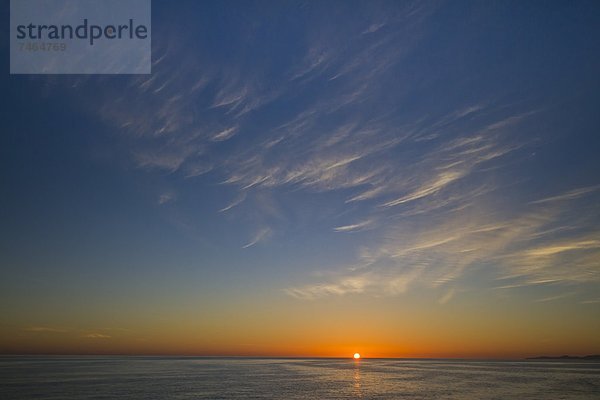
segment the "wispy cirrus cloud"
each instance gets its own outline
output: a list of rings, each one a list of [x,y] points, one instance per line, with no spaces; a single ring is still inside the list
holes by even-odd
[[[28,332],[47,333],[65,333],[69,331],[65,329],[47,326],[31,326],[29,327],[23,328],[23,330]]]
[[[463,176],[463,173],[459,171],[449,171],[447,172],[443,172],[436,176],[433,181],[427,182],[422,186],[417,188],[416,190],[409,194],[383,204],[383,206],[388,207],[394,206],[425,197],[429,195],[434,194],[441,190],[445,187]]]
[[[332,29],[328,21],[317,18],[296,45],[295,60],[217,60],[218,56],[202,58],[201,40],[197,54],[179,45],[175,34],[161,38],[152,76],[130,79],[126,93],[116,87],[99,87],[98,103],[90,106],[107,125],[118,131],[129,151],[133,164],[139,169],[188,179],[180,183],[191,185],[209,172],[212,178],[235,193],[213,208],[225,218],[246,217],[246,230],[253,233],[243,249],[264,242],[286,224],[272,224],[272,204],[291,192],[323,201],[313,208],[330,210],[325,229],[338,237],[351,238],[340,233],[367,232],[368,238],[350,268],[341,267],[326,280],[298,284],[287,289],[288,294],[301,298],[364,293],[399,294],[419,285],[443,291],[439,301],[445,303],[460,295],[460,288],[454,285],[473,270],[486,267],[495,272],[493,286],[509,288],[549,282],[576,283],[598,281],[597,211],[591,210],[587,219],[570,211],[573,203],[597,194],[598,185],[558,192],[553,188],[543,199],[526,196],[512,201],[505,193],[518,186],[518,179],[532,179],[525,171],[515,171],[519,160],[532,157],[529,121],[537,119],[544,104],[503,102],[500,94],[474,90],[468,98],[454,94],[455,88],[447,86],[450,76],[433,79],[427,69],[421,72],[414,60],[424,58],[419,46],[432,36],[427,24],[438,4],[417,2],[394,5],[355,24]],[[263,48],[248,35],[241,44],[244,48]],[[288,209],[302,208],[286,196]]]
[[[580,303],[583,304],[593,304],[600,303],[600,298],[593,298],[595,299],[590,299],[581,301]]]
[[[339,207],[358,205],[366,210],[352,222],[333,225],[336,233],[366,231],[387,238],[370,251],[371,256],[357,260],[369,274],[342,276],[336,281],[290,289],[289,294],[314,298],[322,294],[362,293],[379,290],[391,294],[405,292],[414,282],[427,281],[434,287],[457,278],[467,266],[492,255],[478,242],[476,251],[463,252],[464,242],[486,234],[466,232],[464,222],[447,218],[441,222],[444,234],[437,228],[421,227],[407,236],[398,226],[399,217],[413,219],[433,212],[448,213],[473,207],[475,200],[497,189],[496,183],[474,177],[486,168],[503,166],[502,160],[522,147],[522,143],[510,135],[529,114],[506,112],[506,107],[490,107],[485,101],[458,105],[453,109],[414,120],[405,120],[394,103],[380,104],[377,99],[388,90],[385,83],[393,78],[420,36],[391,51],[388,46],[401,36],[402,31],[382,29],[395,22],[387,20],[361,43],[340,49],[332,38],[330,42],[319,39],[308,47],[304,66],[285,72],[286,79],[276,91],[262,89],[260,73],[254,73],[251,82],[241,79],[241,72],[231,69],[201,74],[195,91],[177,90],[190,87],[177,79],[159,75],[133,87],[143,93],[156,87],[168,100],[165,104],[157,103],[152,122],[143,121],[140,125],[134,107],[132,115],[114,118],[125,131],[129,130],[149,146],[138,148],[135,159],[139,167],[161,169],[173,174],[181,172],[187,177],[210,171],[224,177],[223,184],[237,188],[239,196],[218,210],[225,213],[240,205],[252,193],[281,190],[301,190],[311,192],[345,192],[345,198]],[[304,95],[302,104],[257,130],[253,128],[251,115],[275,99],[282,101],[295,97]],[[255,228],[255,234],[242,248],[249,248],[271,237],[274,228],[261,222]],[[226,157],[216,158],[212,150],[224,141],[232,147]],[[212,87],[212,94],[203,111],[193,106]],[[309,94],[316,82],[330,87],[316,97]],[[198,127],[189,115],[205,116],[205,123]],[[243,131],[253,132],[250,143],[236,133]],[[474,231],[482,227],[473,222],[465,226]],[[419,24],[411,23],[408,29],[419,33]],[[444,257],[451,261],[429,268]],[[465,120],[470,120],[469,130],[464,130]],[[499,238],[497,247],[506,243]]]
[[[257,244],[267,239],[271,233],[272,231],[270,228],[266,227],[261,229],[260,229],[254,236],[252,240],[243,246],[241,248],[246,249],[256,245]]]
[[[168,191],[160,194],[158,199],[158,203],[159,205],[163,205],[171,202],[176,200],[177,197],[175,193],[173,192]]]
[[[494,272],[497,281],[512,282],[499,288],[510,289],[546,283],[571,285],[581,283],[600,282],[600,230],[570,218],[569,210],[573,207],[549,202],[531,202],[529,210],[523,214],[510,218],[491,212],[478,212],[471,210],[466,214],[442,214],[430,222],[428,227],[416,229],[410,226],[389,228],[379,245],[361,249],[359,265],[341,272],[329,281],[291,288],[288,293],[299,298],[313,298],[324,295],[357,293],[392,294],[405,291],[410,285],[430,287],[445,287],[446,292],[440,299],[441,305],[449,301],[456,295],[456,287],[447,285],[458,283],[464,275],[485,265]],[[573,192],[591,194],[596,191],[582,188],[555,197],[576,201],[581,196],[569,196]],[[341,283],[357,276],[361,275],[361,292]],[[389,290],[395,277],[400,284],[401,291]],[[557,228],[569,224],[569,229],[559,230],[561,237],[554,236]],[[553,295],[542,301],[555,300]],[[571,226],[577,221],[577,229]],[[332,287],[337,290],[324,290]]]
[[[373,226],[374,222],[374,220],[370,219],[353,224],[349,225],[339,226],[334,228],[334,231],[339,232],[352,232],[361,231]]]
[[[113,337],[106,332],[112,332],[124,333],[131,332],[127,329],[115,327],[111,328],[98,328],[92,331],[73,328],[59,328],[51,326],[29,326],[22,329],[23,331],[44,334],[54,334],[77,335],[82,338],[95,339],[109,339]]]
[[[543,199],[532,201],[531,204],[539,204],[555,202],[563,201],[567,201],[576,199],[589,193],[591,193],[600,189],[600,185],[596,185],[589,187],[581,188],[572,190],[560,195],[548,197]]]
[[[242,203],[246,198],[246,192],[241,192],[236,199],[224,207],[220,209],[219,208],[219,212],[224,212],[228,211]]]
[[[541,298],[536,300],[536,302],[548,302],[558,300],[575,295],[577,293],[575,292],[566,292],[568,293],[563,293],[558,295]]]
[[[229,139],[234,136],[237,132],[238,128],[236,127],[232,127],[223,130],[214,135],[212,138],[213,141],[224,141]]]
[[[92,339],[110,339],[111,337],[112,336],[102,333],[92,332],[94,333],[89,333],[82,335],[83,338]]]
[[[454,296],[456,291],[454,288],[449,289],[438,301],[441,304],[445,304],[449,302]]]
[[[320,284],[298,288],[293,288],[285,289],[286,293],[294,297],[304,299],[313,299],[321,297],[325,295],[338,295],[362,293],[366,290],[371,283],[367,277],[358,275],[345,277],[335,282],[324,284]]]

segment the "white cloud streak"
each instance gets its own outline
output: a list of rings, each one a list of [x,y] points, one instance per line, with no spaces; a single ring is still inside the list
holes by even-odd
[[[334,231],[339,232],[353,232],[360,231],[366,229],[370,227],[374,224],[374,220],[365,220],[354,224],[336,227],[335,226]]]
[[[263,228],[258,231],[255,235],[252,240],[243,246],[241,248],[246,249],[256,245],[257,244],[267,239],[271,233],[271,229],[269,228]]]
[[[68,330],[61,328],[52,327],[46,326],[31,326],[33,327],[29,327],[23,328],[23,330],[28,332],[45,333],[64,333],[68,332]]]

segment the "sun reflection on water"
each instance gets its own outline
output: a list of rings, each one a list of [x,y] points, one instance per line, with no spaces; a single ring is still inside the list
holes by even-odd
[[[360,364],[361,363],[356,362],[354,366],[353,385],[353,392],[354,396],[358,398],[362,397],[361,385]]]

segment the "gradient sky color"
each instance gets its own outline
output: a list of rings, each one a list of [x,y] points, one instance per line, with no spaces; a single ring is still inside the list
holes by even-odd
[[[600,5],[594,1],[425,1],[314,1],[204,2],[199,1],[153,1],[153,74],[146,76],[11,76],[8,72],[8,40],[3,41],[0,159],[0,353],[309,356],[418,357],[520,357],[547,354],[600,354]],[[4,1],[1,16],[8,21],[8,1]]]

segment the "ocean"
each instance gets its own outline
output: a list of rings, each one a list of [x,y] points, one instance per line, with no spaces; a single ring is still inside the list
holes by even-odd
[[[600,399],[600,363],[580,361],[477,361],[451,360],[363,359],[357,362],[350,359],[285,359],[154,357],[58,357],[2,356],[0,360],[0,400],[25,399],[56,400],[88,399],[339,399]]]

